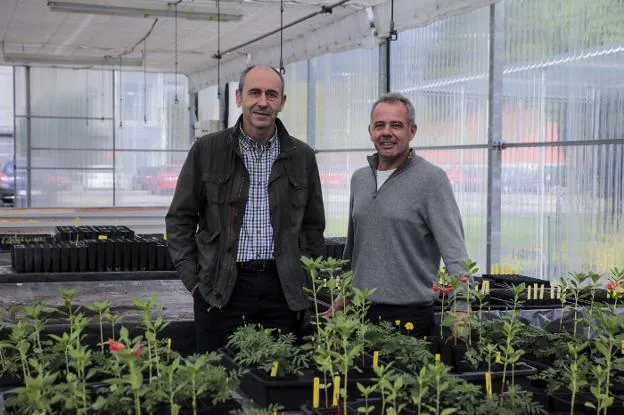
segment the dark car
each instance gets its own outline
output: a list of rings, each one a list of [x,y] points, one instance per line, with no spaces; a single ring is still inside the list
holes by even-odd
[[[14,162],[11,160],[5,162],[0,173],[0,199],[4,205],[5,204],[13,205],[15,197],[15,175]]]

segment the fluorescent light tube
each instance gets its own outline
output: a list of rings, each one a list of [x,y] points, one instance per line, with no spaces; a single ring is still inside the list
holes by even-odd
[[[145,8],[125,6],[73,2],[65,1],[48,1],[47,4],[51,11],[55,11],[71,13],[78,13],[135,17],[167,17],[172,18],[176,15],[174,7],[155,7]],[[216,21],[219,14],[215,12],[193,11],[186,7],[178,7],[177,16],[188,20],[193,20]],[[220,13],[220,21],[238,21],[242,19],[242,14],[224,13]]]
[[[30,64],[53,65],[86,66],[117,66],[121,63],[122,66],[142,66],[143,62],[141,58],[122,58],[121,60],[117,57],[95,57],[43,55],[6,53],[5,51],[4,56],[4,61],[15,64]]]

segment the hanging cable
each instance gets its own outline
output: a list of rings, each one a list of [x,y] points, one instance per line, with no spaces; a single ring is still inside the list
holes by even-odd
[[[119,124],[119,128],[121,129],[123,125],[122,118],[123,120],[123,105],[122,84],[122,60],[123,58],[120,54],[119,59],[119,66],[120,64],[119,71],[119,120],[120,120]]]
[[[281,0],[280,9],[280,64],[279,68],[280,72],[282,75],[286,72],[284,67],[283,58],[283,32],[284,26],[283,22],[284,8],[284,2],[285,1]]]
[[[86,95],[86,124],[88,127],[89,123],[89,113],[90,115],[89,106],[89,84],[88,77],[89,69],[85,70],[85,75],[86,89],[85,87]]]
[[[176,2],[174,6],[174,46],[174,50],[175,80],[175,104],[179,104],[178,93],[178,5],[181,0]]]
[[[147,90],[146,67],[146,41],[144,41],[143,44],[143,99],[144,121],[145,126],[147,123]]]
[[[217,0],[217,52],[215,56],[217,60],[217,98],[219,102],[221,99],[221,86],[220,82],[221,78],[220,69],[221,60],[220,45],[220,22],[221,18],[220,11],[220,0]]]
[[[105,92],[104,94],[105,89],[104,70],[104,65],[102,65],[100,70],[101,72],[101,110],[102,108],[101,120],[103,121],[105,117],[104,118],[104,114],[105,102],[104,104],[105,98]]]
[[[396,30],[395,31],[394,14],[394,0],[391,0],[390,29],[389,33],[389,37],[390,41],[396,41],[398,38],[398,34]]]

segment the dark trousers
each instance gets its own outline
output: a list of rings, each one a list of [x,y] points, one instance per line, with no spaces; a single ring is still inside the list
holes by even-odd
[[[430,335],[435,325],[433,307],[429,306],[373,304],[368,310],[367,315],[368,320],[374,323],[381,321],[387,321],[393,323],[400,321],[401,329],[401,333],[411,335],[420,338]],[[413,330],[407,330],[404,325],[410,321],[413,326]]]
[[[244,324],[261,324],[266,328],[276,328],[284,332],[289,332],[295,329],[300,313],[290,310],[287,303],[282,290],[276,268],[273,266],[264,271],[248,271],[240,269],[234,291],[229,302],[221,309],[209,305],[197,290],[194,296],[194,318],[196,337],[196,352],[201,353],[216,350],[226,344],[229,336],[240,326]]]

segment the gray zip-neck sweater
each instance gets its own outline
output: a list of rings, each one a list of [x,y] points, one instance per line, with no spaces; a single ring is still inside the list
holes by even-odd
[[[469,258],[465,247],[462,220],[448,177],[444,171],[411,151],[410,156],[388,179],[377,192],[376,180],[377,154],[368,158],[370,166],[359,169],[352,176],[347,242],[343,257],[352,261],[353,286],[362,289],[378,288],[369,299],[374,303],[398,305],[414,304],[419,305],[431,305],[434,299],[432,287],[437,278],[441,257],[450,275],[457,275],[465,273],[462,262]]]

